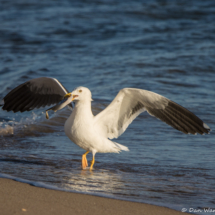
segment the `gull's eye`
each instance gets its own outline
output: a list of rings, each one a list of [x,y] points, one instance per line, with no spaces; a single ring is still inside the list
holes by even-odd
[[[82,91],[83,90],[79,90],[80,94]]]

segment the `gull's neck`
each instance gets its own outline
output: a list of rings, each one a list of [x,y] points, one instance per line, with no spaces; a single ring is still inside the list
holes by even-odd
[[[91,104],[91,100],[83,100],[79,101],[76,101],[74,111],[73,109],[72,116],[74,113],[74,116],[80,116],[85,118],[85,117],[89,118],[90,117],[94,117],[92,113]]]

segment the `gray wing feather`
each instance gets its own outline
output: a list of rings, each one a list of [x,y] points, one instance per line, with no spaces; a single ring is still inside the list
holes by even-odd
[[[69,92],[58,80],[54,78],[45,77],[41,77],[39,78],[33,79],[26,82],[18,86],[8,93],[3,99],[4,104],[3,105],[2,109],[4,110],[18,112],[29,111],[35,108],[46,107],[44,106],[55,104],[59,102],[63,99],[63,96]]]

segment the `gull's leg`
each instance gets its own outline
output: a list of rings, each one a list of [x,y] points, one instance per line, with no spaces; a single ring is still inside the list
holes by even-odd
[[[82,169],[85,169],[88,165],[87,159],[86,156],[90,151],[88,151],[82,155]]]
[[[90,170],[94,169],[93,168],[93,166],[95,162],[95,155],[93,155],[93,158],[91,162]]]

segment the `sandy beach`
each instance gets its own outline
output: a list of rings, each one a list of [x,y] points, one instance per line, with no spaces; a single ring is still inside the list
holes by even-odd
[[[113,214],[126,215],[135,214],[158,215],[172,215],[187,214],[185,213],[179,212],[168,208],[146,204],[130,202],[94,196],[82,194],[62,192],[63,191],[58,191],[35,187],[28,184],[23,183],[8,179],[0,178],[0,210],[2,215],[11,215],[15,214],[17,215],[21,214],[38,215],[46,214],[47,215],[58,215],[60,214],[65,215],[69,214],[80,215],[88,214],[89,215],[107,215]]]

